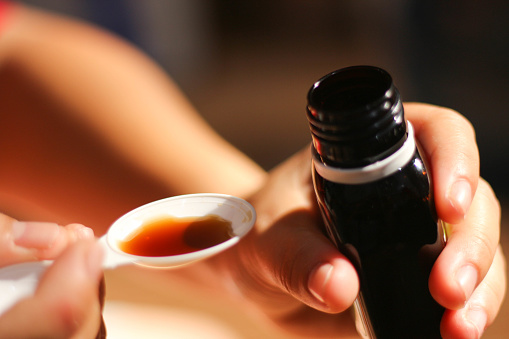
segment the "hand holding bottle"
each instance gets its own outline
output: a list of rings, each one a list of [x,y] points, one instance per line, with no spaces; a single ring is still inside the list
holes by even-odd
[[[442,320],[442,333],[445,338],[478,338],[487,326],[493,322],[501,305],[506,289],[505,259],[500,244],[500,205],[492,189],[486,181],[479,177],[479,160],[473,127],[463,116],[451,110],[435,106],[418,104],[409,104],[405,106],[408,118],[414,122],[417,137],[430,160],[435,192],[436,205],[440,218],[446,222],[449,236],[447,245],[437,260],[430,276],[430,289],[435,299],[448,309]]]
[[[254,231],[230,258],[234,265],[232,271],[245,294],[284,328],[306,336],[321,337],[333,335],[341,337],[355,336],[355,330],[350,312],[343,312],[351,306],[358,293],[358,279],[353,266],[326,238],[318,226],[321,218],[316,205],[310,174],[311,163],[310,152],[307,148],[273,170],[265,186],[250,200],[258,212],[258,221]],[[460,114],[445,108],[421,104],[407,104],[405,108],[407,117],[413,124],[417,138],[429,160],[434,182],[436,205],[439,217],[449,225],[449,240],[433,268],[430,280],[430,287],[434,298],[447,309],[442,321],[442,334],[444,338],[466,337],[479,337],[483,330],[493,322],[499,310],[506,289],[504,256],[499,246],[500,222],[500,206],[492,190],[486,182],[479,178],[479,158],[472,127]]]

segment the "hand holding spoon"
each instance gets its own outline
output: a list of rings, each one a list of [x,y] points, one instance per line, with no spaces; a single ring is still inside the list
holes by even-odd
[[[190,194],[163,199],[142,206],[131,211],[116,220],[111,226],[106,234],[99,239],[99,243],[103,246],[105,254],[103,269],[113,269],[120,266],[133,264],[153,268],[172,268],[208,258],[233,246],[245,235],[251,230],[256,219],[255,209],[248,203],[240,198],[221,194]],[[51,265],[51,261],[42,261],[17,264],[0,269],[0,315],[22,298],[33,294],[38,283],[39,278],[46,268]],[[181,231],[172,233],[176,237],[181,239],[167,239],[172,241],[176,240],[185,244],[186,250],[167,255],[162,252],[155,255],[139,255],[124,251],[126,243],[140,235],[148,242],[146,247],[150,249],[156,246],[152,243],[161,240],[157,233],[143,236],[143,232],[151,222],[163,221],[166,219],[186,225]],[[213,225],[207,223],[207,218],[228,226],[227,235],[217,240],[211,239],[217,237],[212,230]]]

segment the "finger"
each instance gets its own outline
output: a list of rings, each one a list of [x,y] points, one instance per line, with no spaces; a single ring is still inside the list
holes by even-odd
[[[260,262],[268,281],[295,298],[299,301],[319,310],[331,313],[341,312],[351,306],[358,293],[359,283],[354,267],[331,243],[316,225],[320,224],[321,218],[316,212],[314,192],[310,180],[310,155],[308,149],[298,155],[291,158],[273,171],[270,178],[272,182],[267,185],[269,192],[263,191],[253,198],[259,218],[257,225],[257,234],[253,234],[250,238],[256,238],[253,248],[247,255],[249,262]],[[272,194],[274,199],[269,198]]]
[[[0,266],[4,266],[30,260],[41,260],[52,259],[59,255],[67,245],[74,242],[79,239],[93,239],[94,235],[91,229],[79,224],[71,224],[64,227],[58,225],[54,223],[44,222],[20,222],[0,213]]]
[[[357,275],[353,266],[330,242],[322,233],[315,229],[308,228],[315,222],[305,211],[294,211],[274,224],[270,230],[260,237],[260,241],[267,245],[260,254],[259,257],[271,270],[275,285],[298,300],[316,309],[330,313],[342,312],[351,306],[358,293],[359,285]],[[284,240],[285,246],[276,246],[283,242]]]
[[[99,329],[100,323],[99,283],[102,275],[102,250],[96,242],[90,241],[80,241],[66,250],[43,275],[34,296],[23,300],[17,304],[0,318],[0,337],[13,338],[69,338],[73,336],[87,338],[94,338]]]
[[[449,225],[449,237],[446,245],[433,267],[430,277],[430,290],[434,298],[447,309],[457,309],[462,308],[473,292],[475,288],[483,279],[491,265],[499,242],[500,206],[491,188],[485,181],[481,179],[477,191],[466,219],[462,223],[455,225]]]
[[[469,209],[471,202],[476,190],[479,174],[479,156],[473,127],[468,120],[458,113],[449,109],[430,105],[411,103],[413,104],[405,104],[405,114],[414,126],[417,139],[422,147],[431,167],[431,172],[434,183],[435,198],[437,211],[440,218],[449,223],[458,223],[464,218]]]
[[[506,290],[506,265],[504,256],[499,246],[492,265],[485,278],[475,291],[464,307],[459,310],[450,310],[445,313],[441,326],[443,337],[447,339],[460,338],[480,338],[486,328],[492,324],[500,309]]]

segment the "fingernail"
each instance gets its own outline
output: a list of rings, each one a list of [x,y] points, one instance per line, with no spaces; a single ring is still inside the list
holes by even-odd
[[[90,246],[87,252],[86,259],[86,267],[90,275],[94,277],[98,277],[98,280],[102,275],[102,266],[104,255],[103,249],[100,244],[95,240]]]
[[[94,237],[94,233],[92,229],[85,226],[82,226],[77,229],[77,235],[78,239],[93,239]]]
[[[449,201],[455,210],[462,215],[465,216],[469,209],[471,204],[472,196],[472,190],[470,185],[468,181],[464,180],[459,180],[452,185],[449,191],[448,198]]]
[[[23,222],[15,221],[12,225],[12,232],[14,243],[18,246],[29,248],[36,248],[41,249],[50,248],[54,243],[60,231],[60,228],[57,224],[45,222]]]
[[[478,307],[471,307],[473,308],[469,308],[466,312],[466,320],[472,324],[477,330],[477,338],[481,337],[485,329],[487,322],[487,315],[486,313],[482,308]]]
[[[327,264],[322,264],[317,267],[311,274],[308,283],[308,288],[312,295],[320,302],[325,304],[324,294],[326,286],[332,275],[333,269],[333,265],[326,263]]]
[[[471,265],[465,265],[458,270],[455,277],[458,284],[464,293],[465,301],[469,299],[473,292],[477,284],[478,277],[478,273],[475,267]]]

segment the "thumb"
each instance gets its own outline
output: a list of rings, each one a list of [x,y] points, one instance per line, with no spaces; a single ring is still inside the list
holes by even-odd
[[[244,244],[244,257],[248,262],[246,267],[253,268],[258,262],[262,266],[256,270],[258,277],[262,271],[264,279],[298,300],[316,309],[330,313],[339,313],[350,307],[358,293],[359,284],[356,272],[353,266],[332,244],[325,236],[319,227],[321,218],[318,214],[311,182],[309,148],[292,157],[272,171],[266,185],[250,199],[257,212],[258,218],[255,229]]]
[[[272,272],[271,281],[300,301],[318,310],[329,313],[339,313],[350,307],[358,294],[359,284],[356,272],[350,261],[336,249],[326,237],[317,229],[309,226],[317,223],[309,212],[301,210],[288,213],[272,225],[271,229],[260,236],[258,248],[264,248],[257,255],[260,262]],[[286,246],[276,246],[282,243]]]
[[[99,285],[102,275],[102,270],[101,266],[103,253],[98,243],[87,240],[80,241],[66,249],[63,253],[44,274],[41,279],[34,296],[25,299],[18,303],[0,318],[0,333],[1,337],[17,338],[21,337],[56,338],[67,338],[75,336],[94,338],[99,329],[101,318],[99,296]]]

